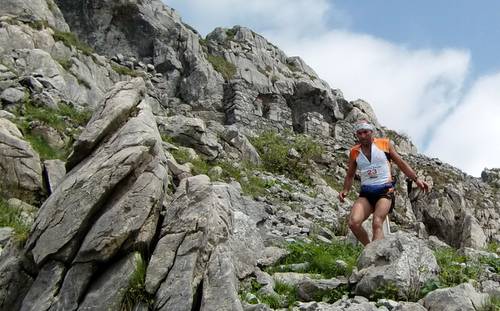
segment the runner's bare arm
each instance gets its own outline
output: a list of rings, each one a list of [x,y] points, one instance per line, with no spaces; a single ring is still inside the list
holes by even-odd
[[[414,170],[410,167],[408,163],[402,159],[400,155],[397,153],[392,144],[393,143],[390,143],[389,148],[389,153],[391,158],[394,162],[403,172],[406,176],[416,183],[416,184],[419,188],[425,192],[429,191],[429,187],[427,183],[421,180],[419,180],[417,175]]]
[[[344,202],[344,199],[351,188],[357,166],[356,161],[354,158],[349,157],[348,169],[345,178],[344,182],[343,189],[339,194],[339,198],[341,202]]]

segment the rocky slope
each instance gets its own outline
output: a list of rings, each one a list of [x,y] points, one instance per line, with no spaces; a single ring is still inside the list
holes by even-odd
[[[420,154],[408,138],[382,126],[369,104],[361,100],[348,102],[298,57],[290,57],[260,35],[245,27],[218,28],[204,38],[182,21],[175,11],[154,0],[131,1],[1,0],[0,13],[0,252],[0,310],[263,310],[289,308],[296,310],[436,310],[444,305],[460,310],[477,310],[499,297],[500,175],[497,169],[485,170],[478,180],[445,163]],[[396,210],[391,216],[391,232],[385,240],[370,244],[361,254],[346,227],[346,217],[355,194],[343,205],[336,198],[346,171],[347,151],[354,142],[352,123],[362,117],[372,121],[381,135],[390,137],[403,157],[433,186],[429,194],[422,194],[399,171]],[[449,255],[455,247],[462,256]]]

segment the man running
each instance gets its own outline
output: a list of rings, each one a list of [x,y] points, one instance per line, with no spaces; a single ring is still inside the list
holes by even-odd
[[[382,226],[387,214],[391,211],[394,206],[394,187],[390,159],[423,191],[426,192],[430,189],[427,183],[419,179],[413,170],[400,156],[387,138],[372,138],[374,126],[364,120],[356,123],[355,127],[358,144],[351,148],[349,158],[348,170],[344,183],[343,191],[339,193],[339,198],[342,203],[351,188],[356,169],[359,169],[361,178],[361,187],[359,197],[353,205],[349,220],[349,226],[356,237],[363,245],[367,245],[370,241],[368,234],[361,225],[373,212],[373,220],[372,224],[373,234],[373,241],[383,239],[384,237]]]

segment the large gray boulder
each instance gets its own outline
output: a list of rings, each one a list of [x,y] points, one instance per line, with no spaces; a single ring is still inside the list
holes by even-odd
[[[205,155],[208,159],[212,160],[218,157],[222,150],[222,147],[218,141],[217,135],[208,129],[207,128],[205,123],[202,119],[187,117],[180,115],[169,117],[157,117],[158,126],[161,133],[171,137],[177,142],[195,149],[199,152]]]
[[[69,160],[69,171],[59,185],[41,207],[25,249],[34,260],[40,270],[22,305],[22,309],[53,310],[74,310],[81,303],[81,308],[94,308],[96,303],[101,303],[111,310],[120,310],[121,299],[129,283],[129,276],[136,269],[130,256],[135,249],[147,249],[156,232],[156,228],[167,185],[168,176],[166,166],[166,158],[162,148],[162,142],[150,108],[144,98],[144,81],[139,78],[126,83],[119,83],[108,95],[107,99],[96,112],[79,139],[75,143],[74,153]],[[102,278],[96,278],[94,272],[107,270]],[[124,256],[124,264],[116,264],[116,256]],[[58,273],[49,273],[55,269]],[[57,269],[62,264],[64,269]]]
[[[240,154],[243,161],[247,161],[255,165],[260,165],[261,161],[258,153],[254,146],[253,146],[245,135],[235,126],[230,126],[226,128],[223,137],[223,139],[238,150]]]
[[[147,64],[153,64],[159,72],[164,73],[167,78],[163,85],[169,96],[178,96],[187,104],[206,110],[211,110],[215,107],[220,109],[223,96],[223,77],[213,69],[206,57],[200,39],[200,35],[190,27],[182,22],[180,16],[172,9],[166,6],[162,1],[156,0],[139,1],[135,0],[126,2],[106,0],[107,1],[93,0],[85,2],[68,0],[56,0],[71,28],[81,40],[94,47],[97,52],[110,57],[120,54],[138,59]]]
[[[53,193],[57,187],[63,179],[66,173],[65,164],[62,160],[54,159],[56,160],[46,160],[43,162],[44,166],[44,172],[49,193]]]
[[[57,5],[56,6],[52,0],[2,0],[2,4],[0,7],[0,16],[7,15],[13,15],[21,19],[25,19],[33,21],[45,22],[52,27],[64,32],[69,31],[69,27],[66,23],[62,14]]]
[[[424,297],[421,302],[428,311],[475,311],[480,310],[483,305],[487,302],[488,295],[477,292],[473,286],[469,283],[464,283],[455,287],[439,289],[431,292]]]
[[[34,273],[32,265],[28,259],[24,255],[21,249],[13,243],[11,238],[11,241],[2,252],[0,259],[0,310],[19,310],[24,297],[30,288],[30,287],[33,282],[32,274]]]
[[[42,169],[39,156],[32,148],[29,143],[25,141],[23,136],[14,123],[6,119],[0,118],[0,156],[0,192],[3,196],[8,198],[13,197],[21,198],[26,201],[30,202],[34,202],[41,196],[41,192],[43,188],[42,179]]]
[[[377,289],[386,286],[394,286],[399,290],[399,294],[403,297],[408,297],[423,285],[427,281],[436,277],[439,267],[431,250],[420,240],[408,234],[399,232],[385,237],[385,239],[376,241],[368,244],[358,259],[358,267],[359,271],[357,276],[358,280],[355,289],[355,293],[369,298]]]
[[[248,216],[247,210],[257,208],[249,204],[232,186],[221,183],[211,183],[205,174],[182,179],[166,214],[160,239],[154,251],[147,271],[146,288],[148,292],[155,295],[155,309],[160,310],[191,310],[194,304],[200,302],[203,310],[243,310],[238,296],[238,278],[243,278],[253,272],[263,246],[261,239],[256,230],[256,220]]]

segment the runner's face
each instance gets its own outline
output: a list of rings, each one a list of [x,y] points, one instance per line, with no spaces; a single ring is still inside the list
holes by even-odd
[[[371,142],[372,138],[372,133],[374,133],[370,130],[360,130],[356,132],[356,137],[357,135],[358,140],[361,144],[365,144]]]

